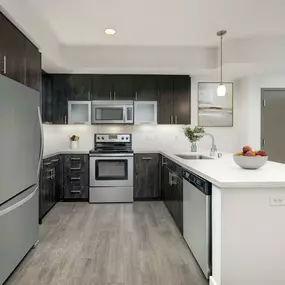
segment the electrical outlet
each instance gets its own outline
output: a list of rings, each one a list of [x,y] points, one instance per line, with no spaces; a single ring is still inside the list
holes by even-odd
[[[276,196],[274,197],[270,197],[270,205],[273,206],[285,206],[285,199],[284,197]]]

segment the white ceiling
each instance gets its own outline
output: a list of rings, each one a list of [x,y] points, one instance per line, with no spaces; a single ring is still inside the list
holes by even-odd
[[[43,69],[49,72],[110,73],[159,73],[199,75],[204,74],[215,74],[218,78],[219,58],[219,39],[216,35],[217,30],[224,29],[229,31],[225,38],[225,77],[229,80],[252,73],[269,65],[273,68],[270,55],[274,55],[274,63],[285,67],[285,58],[282,53],[285,48],[285,19],[284,15],[285,5],[285,0],[132,0],[0,0],[0,9],[40,48],[43,58]],[[107,28],[114,28],[118,32],[113,36],[108,36],[103,32]]]
[[[284,15],[285,5],[285,0],[161,0],[54,0],[26,0],[45,19],[56,34],[60,42],[66,45],[97,45],[166,46],[183,46],[188,45],[193,46],[212,46],[218,43],[216,32],[221,29],[228,30],[227,38],[241,38],[254,36],[279,35],[285,35],[285,19]],[[103,33],[106,28],[114,28],[117,32],[115,36],[108,36]]]

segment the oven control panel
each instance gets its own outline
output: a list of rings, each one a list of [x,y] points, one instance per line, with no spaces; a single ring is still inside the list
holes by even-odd
[[[131,134],[95,134],[95,142],[131,142]]]

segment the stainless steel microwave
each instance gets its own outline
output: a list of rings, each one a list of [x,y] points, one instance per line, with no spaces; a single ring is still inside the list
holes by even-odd
[[[111,101],[92,101],[92,124],[133,124],[134,122],[134,106],[133,101],[113,101],[109,100]]]

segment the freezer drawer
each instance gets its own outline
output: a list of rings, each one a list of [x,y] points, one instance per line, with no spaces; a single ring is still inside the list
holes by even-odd
[[[10,201],[0,207],[0,265],[0,284],[2,284],[9,276],[28,252],[38,239],[39,227],[38,222],[39,212],[39,207],[38,186],[33,186]]]

